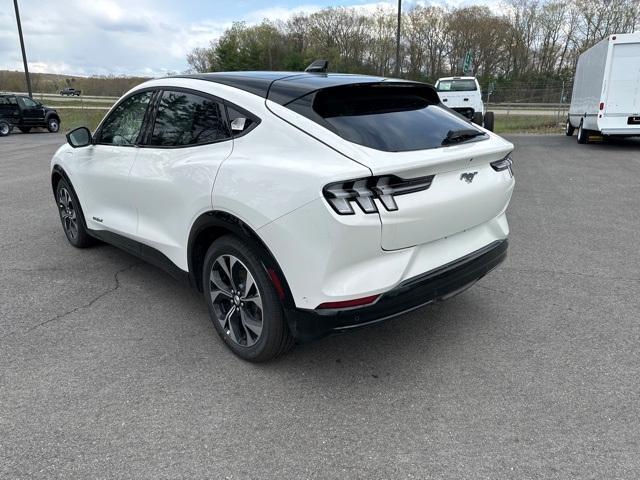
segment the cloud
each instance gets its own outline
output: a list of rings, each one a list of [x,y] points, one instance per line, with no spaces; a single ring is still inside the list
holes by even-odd
[[[187,70],[186,54],[195,48],[206,46],[221,35],[235,20],[257,25],[264,19],[285,21],[295,15],[312,13],[321,9],[328,0],[314,0],[303,5],[269,4],[264,0],[231,2],[222,10],[219,3],[206,0],[92,0],[56,0],[54,7],[50,0],[21,1],[21,14],[29,63],[31,71],[83,75],[134,75],[159,76],[172,72]],[[0,12],[0,69],[22,69],[22,63],[13,8],[4,8]],[[346,0],[345,6],[366,12],[372,12],[379,8],[396,9],[396,0],[373,1],[361,0]],[[417,2],[438,3],[446,0],[405,0],[403,8],[408,8]],[[447,0],[449,5],[462,5],[474,0]],[[499,0],[475,0],[474,3],[497,4]],[[3,6],[11,4],[10,0],[1,0]],[[259,3],[263,7],[249,9]]]
[[[256,10],[244,16],[243,20],[249,23],[261,23],[264,19],[273,20],[280,20],[285,21],[297,15],[304,14],[311,14],[321,9],[322,7],[315,5],[302,5],[294,7],[275,6]]]

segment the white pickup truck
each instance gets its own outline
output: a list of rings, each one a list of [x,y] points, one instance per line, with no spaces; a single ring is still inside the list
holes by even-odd
[[[464,116],[475,123],[491,131],[494,129],[494,116],[493,112],[485,112],[480,86],[475,77],[445,77],[438,79],[435,86],[441,101],[448,107]]]

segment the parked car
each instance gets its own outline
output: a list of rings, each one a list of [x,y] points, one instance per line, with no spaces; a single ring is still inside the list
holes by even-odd
[[[494,112],[485,112],[480,85],[475,77],[444,77],[437,80],[435,87],[436,87],[439,97],[444,104],[448,107],[464,116],[478,125],[483,126],[490,131],[494,131]]]
[[[587,143],[592,135],[617,136],[640,136],[640,32],[629,34],[618,34],[607,37],[585,52],[578,59],[570,107],[566,123],[566,136],[572,136],[578,130],[577,141],[582,144]]]
[[[32,128],[42,127],[47,129],[51,132],[58,132],[59,130],[61,121],[58,113],[54,108],[47,107],[27,96],[8,94],[0,94],[0,118],[4,119],[11,127],[17,127],[21,132],[26,133],[30,132]],[[6,128],[0,128],[0,135],[11,133]]]
[[[74,88],[68,87],[66,88],[65,88],[59,92],[61,96],[80,96],[81,94],[81,90],[78,90]]]
[[[442,106],[435,90],[430,85],[369,76],[317,73],[241,72],[188,75],[147,81],[124,94],[93,133],[83,127],[71,131],[51,162],[51,182],[64,232],[72,246],[84,248],[99,239],[118,246],[161,267],[203,293],[214,327],[227,346],[244,360],[266,361],[286,351],[294,343],[377,322],[460,293],[494,268],[506,257],[508,229],[505,213],[514,185],[511,163],[512,143],[478,128]]]

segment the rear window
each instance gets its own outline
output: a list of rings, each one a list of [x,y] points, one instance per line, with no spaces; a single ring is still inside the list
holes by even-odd
[[[437,87],[437,91],[477,91],[477,85],[474,79],[454,79],[452,80],[442,80],[438,82]]]
[[[447,137],[453,132],[472,129],[477,130],[466,120],[438,105],[437,96],[430,87],[413,84],[401,85],[371,84],[373,85],[353,85],[329,88],[299,99],[288,107],[316,121],[348,141],[382,151],[397,152],[429,149],[445,146]],[[487,137],[480,135],[468,141],[475,141]]]

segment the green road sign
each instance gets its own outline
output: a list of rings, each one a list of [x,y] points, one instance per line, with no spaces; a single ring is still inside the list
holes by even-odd
[[[465,55],[463,63],[463,73],[466,75],[470,75],[473,71],[472,65],[473,59],[473,57],[471,51],[468,51]]]

